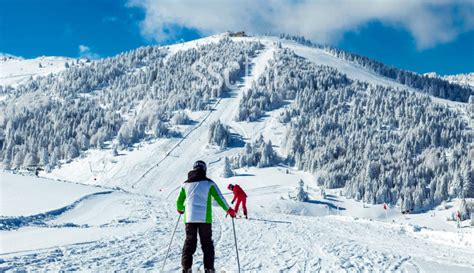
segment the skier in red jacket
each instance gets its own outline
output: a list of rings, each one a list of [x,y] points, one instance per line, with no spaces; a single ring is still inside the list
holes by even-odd
[[[244,190],[238,185],[229,184],[228,187],[229,190],[233,191],[234,197],[230,204],[233,204],[235,200],[237,202],[234,209],[235,213],[237,213],[240,205],[242,203],[243,212],[245,216],[246,219],[248,219],[247,213],[246,200],[247,196]]]

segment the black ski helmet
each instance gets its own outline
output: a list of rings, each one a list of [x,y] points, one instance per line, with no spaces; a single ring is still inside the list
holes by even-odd
[[[195,170],[199,169],[205,171],[207,171],[207,167],[205,162],[201,160],[199,160],[194,163],[193,168]]]

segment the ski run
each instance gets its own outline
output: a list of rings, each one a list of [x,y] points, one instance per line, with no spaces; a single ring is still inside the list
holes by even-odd
[[[459,229],[442,223],[448,211],[437,212],[437,217],[425,215],[408,219],[394,211],[386,220],[379,205],[367,208],[362,213],[355,202],[329,195],[325,199],[315,194],[315,199],[332,205],[328,210],[324,205],[312,204],[302,206],[293,201],[280,201],[275,197],[289,187],[274,182],[262,187],[252,187],[249,181],[243,181],[242,185],[248,185],[250,219],[235,219],[241,266],[243,271],[266,271],[313,272],[317,271],[352,272],[376,271],[405,272],[473,272],[474,239],[472,229],[466,227]],[[154,197],[107,189],[2,173],[2,184],[2,209],[6,206],[4,196],[25,186],[10,185],[16,182],[29,183],[30,188],[35,189],[36,200],[27,201],[20,196],[17,200],[9,199],[8,208],[12,203],[22,207],[27,215],[44,213],[44,217],[34,221],[17,215],[13,224],[1,232],[1,270],[54,271],[123,271],[127,270],[148,271],[159,271],[177,218],[173,201],[167,201]],[[215,207],[213,237],[216,250],[216,268],[228,272],[236,271],[235,253],[231,222],[219,207]],[[182,245],[184,238],[184,225],[179,224],[167,262],[166,271],[179,271]],[[82,192],[83,196],[69,196],[71,203],[66,206],[60,193],[55,203],[50,199],[50,208],[33,209],[57,189],[66,194],[72,191]],[[256,177],[266,176],[268,172],[281,173],[273,178],[277,181],[288,175],[278,168],[270,170],[249,169]],[[195,269],[203,270],[199,247],[195,259]],[[352,213],[356,215],[366,213],[374,216],[359,217],[345,216]],[[52,212],[59,207],[66,208],[57,215]],[[333,208],[340,201],[339,209]]]

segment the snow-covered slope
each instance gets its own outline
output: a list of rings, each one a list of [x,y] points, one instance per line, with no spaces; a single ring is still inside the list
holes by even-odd
[[[457,74],[453,75],[447,75],[441,76],[433,72],[424,74],[430,77],[436,77],[441,78],[450,82],[474,88],[474,73]]]
[[[272,37],[243,37],[241,38],[230,38],[234,41],[249,41],[261,43],[264,47],[250,62],[250,75],[241,79],[237,88],[231,91],[227,97],[219,98],[213,102],[211,111],[187,112],[195,117],[196,123],[192,125],[181,126],[183,138],[160,139],[152,144],[144,143],[137,144],[134,151],[120,151],[123,156],[115,157],[108,151],[91,151],[86,157],[74,161],[45,175],[49,177],[69,180],[84,183],[123,187],[129,190],[156,194],[168,196],[176,189],[176,180],[180,181],[185,178],[185,171],[196,158],[201,158],[211,163],[212,168],[221,168],[224,156],[231,156],[241,151],[242,147],[222,151],[208,146],[207,136],[210,124],[218,119],[231,127],[231,131],[248,142],[262,134],[276,145],[281,143],[286,130],[285,125],[277,121],[282,109],[278,109],[269,113],[268,117],[255,122],[236,122],[235,117],[239,102],[242,96],[262,74],[278,48],[279,43],[281,47],[291,49],[298,55],[318,65],[323,65],[333,67],[351,79],[389,87],[394,87],[400,90],[407,89],[414,93],[418,91],[352,63],[338,58],[319,48],[305,46],[293,41],[283,40]],[[205,44],[216,43],[223,35],[217,35],[186,43],[169,46],[170,51],[166,58],[179,52]],[[466,107],[464,103],[450,101],[438,98],[432,98],[435,102],[446,105],[464,115]],[[133,166],[133,168],[124,168],[124,166]],[[279,151],[283,156],[285,151]],[[465,119],[469,121],[467,114]]]
[[[236,87],[223,96],[212,99],[209,109],[183,110],[194,122],[172,127],[180,133],[180,137],[146,139],[117,151],[118,155],[111,149],[116,140],[104,144],[105,149],[91,149],[50,172],[40,172],[41,177],[97,185],[94,187],[2,173],[2,211],[0,219],[0,269],[39,271],[49,270],[110,271],[140,270],[159,271],[177,218],[174,201],[178,189],[195,160],[202,159],[208,163],[208,176],[215,180],[228,200],[232,197],[225,187],[230,183],[238,183],[247,191],[250,220],[236,219],[236,228],[242,271],[272,271],[307,272],[328,271],[359,272],[367,271],[442,272],[473,272],[474,232],[466,219],[459,229],[454,221],[447,221],[459,208],[460,200],[456,199],[423,213],[402,214],[399,207],[392,205],[385,211],[382,204],[366,204],[340,196],[341,189],[324,189],[317,185],[315,174],[298,170],[283,163],[267,168],[242,168],[234,170],[236,175],[230,178],[221,178],[225,157],[232,157],[244,151],[244,143],[249,143],[263,135],[266,140],[271,140],[277,153],[284,158],[286,151],[280,144],[285,137],[288,124],[280,122],[281,114],[288,105],[266,112],[264,116],[255,122],[236,121],[236,115],[242,98],[272,63],[280,46],[293,50],[295,54],[315,64],[330,66],[345,74],[348,78],[373,84],[417,91],[352,63],[333,56],[321,49],[271,37],[243,37],[230,40],[259,42],[263,45],[250,60],[250,72],[237,80]],[[214,240],[216,248],[216,268],[229,272],[236,271],[235,254],[231,222],[216,205],[214,209]],[[221,149],[208,144],[208,134],[211,124],[218,120],[229,126],[235,142],[231,147]],[[170,62],[175,54],[204,45],[218,43],[224,34],[168,47],[163,62]],[[165,270],[179,271],[181,249],[184,238],[183,226],[179,224]],[[309,196],[308,203],[290,200],[301,179]],[[464,116],[466,104],[436,99],[436,104],[444,102]],[[203,269],[199,249],[195,261],[196,269]],[[131,106],[127,119],[139,111]],[[149,71],[146,65],[133,72]],[[94,97],[93,91],[83,95]]]
[[[242,271],[288,271],[292,272],[341,271],[358,272],[362,271],[447,272],[469,272],[473,270],[474,240],[472,229],[454,230],[454,223],[444,231],[410,223],[404,216],[391,212],[387,221],[382,217],[372,220],[347,216],[358,209],[339,196],[329,195],[325,199],[316,195],[317,189],[311,189],[315,202],[304,204],[289,200],[280,199],[299,178],[307,178],[304,174],[290,170],[290,174],[286,173],[285,168],[237,170],[242,175],[227,181],[216,177],[222,187],[225,182],[239,182],[248,190],[250,220],[237,219],[235,223]],[[21,228],[5,229],[3,225],[0,231],[0,270],[55,271],[85,270],[98,271],[146,270],[157,271],[161,269],[165,254],[177,217],[172,201],[166,201],[146,196],[114,191],[106,191],[81,199],[77,204],[74,198],[69,198],[70,206],[60,213],[49,215],[39,221],[25,223]],[[228,272],[236,272],[235,251],[231,223],[217,205],[214,209],[214,242],[216,249],[216,269]],[[179,224],[165,270],[180,271],[180,252],[184,237],[183,225]],[[48,190],[60,195],[70,195],[70,189],[59,182],[51,181]],[[15,181],[35,188],[36,179],[19,175]],[[438,215],[434,216],[424,215],[425,223],[433,223],[445,216]],[[203,270],[199,249],[194,263],[196,269]],[[306,216],[306,211],[312,211],[314,216]],[[380,206],[366,210],[382,210]],[[17,195],[26,197],[21,190]],[[5,223],[5,219],[0,217],[0,223]]]
[[[0,210],[0,216],[10,217],[11,216],[28,216],[38,214],[43,212],[56,210],[64,207],[70,204],[72,200],[78,200],[83,197],[100,191],[100,189],[95,187],[90,187],[72,183],[67,183],[51,180],[26,176],[18,175],[10,173],[0,172],[0,187],[1,191]]]
[[[0,86],[5,86],[10,85],[15,86],[26,81],[31,78],[34,78],[38,76],[45,76],[49,74],[54,74],[63,71],[69,66],[73,66],[76,61],[76,59],[64,57],[55,57],[44,56],[32,59],[24,59],[16,57],[0,57]]]

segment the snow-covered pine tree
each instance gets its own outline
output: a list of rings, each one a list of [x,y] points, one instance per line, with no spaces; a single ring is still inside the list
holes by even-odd
[[[228,178],[234,176],[233,170],[232,170],[229,158],[227,157],[225,157],[224,160],[224,164],[222,176],[225,178]]]
[[[469,162],[463,171],[463,176],[462,174],[463,182],[463,196],[466,198],[474,198],[474,174],[472,170],[471,168],[470,170],[471,163]]]
[[[469,209],[467,202],[465,198],[462,198],[460,206],[459,211],[461,215],[461,221],[468,219],[469,219],[472,211],[470,211],[470,207]]]
[[[244,151],[232,158],[232,162],[234,167],[240,168],[245,167],[257,167],[262,168],[272,166],[278,163],[280,160],[273,148],[271,141],[266,142],[261,134],[254,142],[245,144]]]
[[[230,130],[228,126],[221,123],[220,120],[218,120],[210,124],[209,131],[208,140],[209,144],[218,146],[222,149],[224,149],[228,147],[230,143],[231,139],[231,135]]]
[[[309,200],[309,196],[307,192],[306,192],[304,188],[304,184],[305,184],[303,180],[300,180],[297,187],[296,192],[295,199],[300,202],[306,202]]]
[[[171,119],[171,124],[176,125],[184,125],[189,124],[191,120],[185,112],[180,111],[180,112],[175,113]]]
[[[117,145],[113,145],[112,150],[112,156],[114,156],[114,157],[119,155]]]

